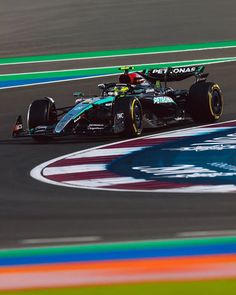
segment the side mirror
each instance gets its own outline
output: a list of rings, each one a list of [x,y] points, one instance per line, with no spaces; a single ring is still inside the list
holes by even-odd
[[[80,92],[74,92],[73,95],[75,98],[80,98],[84,97],[84,93]]]
[[[102,90],[106,89],[105,88],[105,84],[98,84],[98,88]]]

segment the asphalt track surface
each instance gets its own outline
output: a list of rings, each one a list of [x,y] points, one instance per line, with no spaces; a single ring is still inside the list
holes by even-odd
[[[184,43],[203,42],[226,40],[231,40],[235,38],[235,0],[197,0],[131,0],[127,1],[105,0],[98,1],[94,0],[43,0],[39,1],[33,0],[0,0],[0,33],[1,47],[0,52],[1,56],[37,55],[42,54],[126,48]]]
[[[59,107],[73,102],[72,92],[81,88],[88,94],[96,94],[96,83],[104,82],[104,78],[95,79],[4,90],[0,90],[0,148],[1,166],[0,189],[0,247],[17,247],[23,239],[41,238],[91,236],[101,236],[104,241],[115,241],[174,237],[180,232],[212,230],[236,229],[236,197],[233,193],[228,195],[218,194],[166,194],[92,191],[53,186],[36,181],[29,176],[30,170],[38,164],[62,155],[98,145],[113,142],[117,138],[85,138],[47,144],[36,144],[30,140],[12,140],[10,136],[12,124],[19,113],[24,113],[32,99],[40,98],[46,95],[55,97]],[[175,1],[116,1],[100,0],[67,1],[57,0],[52,1],[2,0],[0,14],[0,56],[11,56],[44,54],[160,45],[235,39],[235,1],[212,1],[189,1],[185,0]],[[208,66],[207,70],[211,73],[211,79],[220,83],[225,97],[225,110],[222,120],[235,119],[235,62]],[[140,63],[151,62],[150,57],[135,58]],[[202,52],[197,54],[201,58],[209,58],[209,53]],[[118,58],[107,63],[118,64],[125,61]],[[185,60],[193,58],[192,52],[184,55]],[[180,60],[178,56],[171,55],[168,60]],[[91,66],[91,61],[83,61],[84,66]],[[233,56],[233,52],[226,51],[224,56]],[[37,69],[28,65],[27,71]],[[70,62],[65,68],[73,67]],[[12,67],[12,72],[20,70]],[[152,61],[156,62],[155,55]],[[115,79],[110,77],[107,81]]]

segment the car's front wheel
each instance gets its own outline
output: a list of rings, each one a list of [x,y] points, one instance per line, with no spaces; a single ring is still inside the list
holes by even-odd
[[[134,97],[130,97],[126,96],[128,97],[117,98],[115,101],[114,109],[115,111],[115,115],[114,113],[115,118],[122,126],[120,134],[123,137],[136,137],[141,135],[142,134],[143,126],[143,122],[142,107],[140,102],[138,98]]]
[[[45,98],[46,99],[42,99],[33,101],[29,107],[27,116],[27,120],[28,130],[32,130],[38,126],[48,126],[53,124],[56,123],[57,119],[56,107],[53,101],[49,99]],[[40,141],[45,140],[49,137],[36,135],[31,137],[35,138],[33,139]]]

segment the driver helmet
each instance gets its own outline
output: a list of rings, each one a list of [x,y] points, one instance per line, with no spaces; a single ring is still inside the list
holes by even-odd
[[[129,91],[129,87],[125,86],[124,86],[120,88],[118,87],[114,87],[114,95],[116,96],[121,96],[119,97],[124,96],[125,96],[128,91]]]

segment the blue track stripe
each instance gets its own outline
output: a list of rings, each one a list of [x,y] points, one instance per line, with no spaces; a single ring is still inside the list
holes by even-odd
[[[200,246],[184,247],[169,249],[161,248],[163,249],[149,249],[135,250],[117,251],[94,253],[80,253],[56,255],[48,255],[32,256],[4,258],[0,258],[0,266],[26,265],[41,264],[60,263],[101,261],[116,260],[139,259],[156,258],[179,257],[207,255],[234,254],[236,254],[236,244],[230,244],[228,245],[225,244],[221,245],[214,245]]]
[[[21,86],[25,86],[29,85],[45,83],[50,82],[55,82],[73,80],[77,79],[88,78],[98,76],[103,76],[103,74],[97,74],[95,75],[89,75],[79,76],[81,75],[75,76],[68,76],[57,78],[53,77],[49,78],[42,78],[32,79],[14,80],[4,81],[0,81],[0,89],[3,88],[8,87]]]

